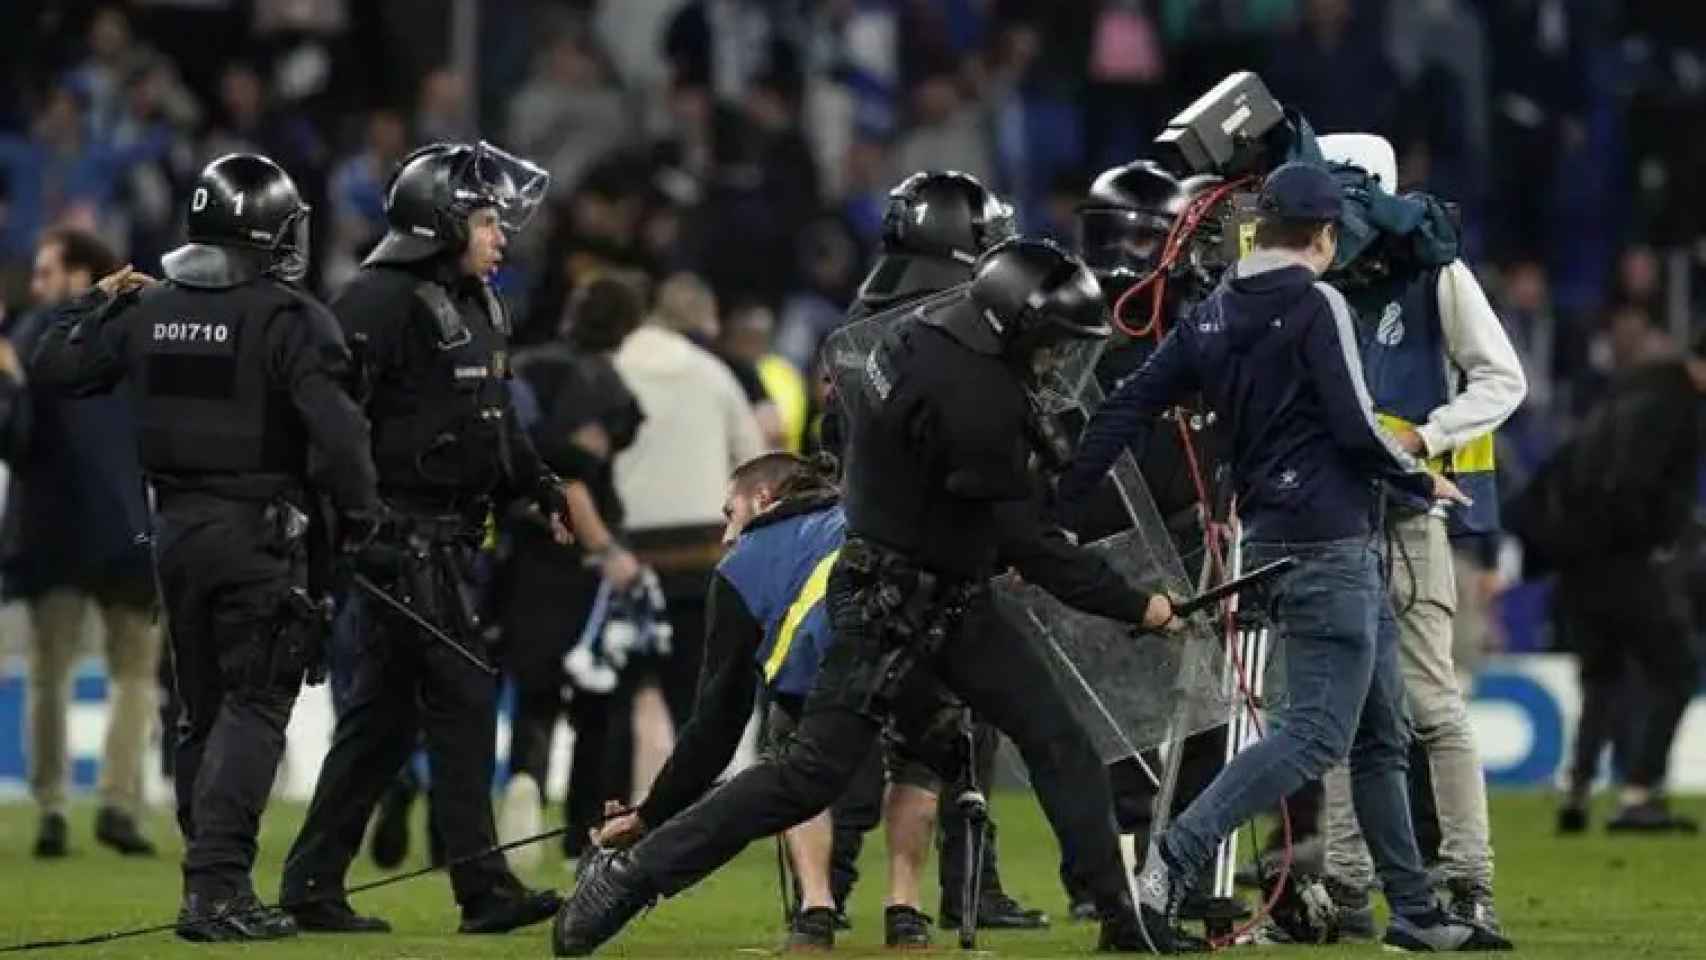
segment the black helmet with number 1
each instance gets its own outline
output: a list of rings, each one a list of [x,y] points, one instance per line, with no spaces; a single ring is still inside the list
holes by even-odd
[[[479,209],[495,208],[502,228],[510,234],[523,228],[544,197],[551,176],[538,166],[481,140],[478,144],[436,143],[417,149],[402,160],[386,185],[385,208],[388,231],[368,256],[365,263],[413,263],[444,254],[460,254],[468,241],[468,217]]]
[[[969,280],[980,255],[1016,234],[1013,208],[971,175],[955,171],[926,171],[911,175],[891,190],[883,221],[880,257],[858,290],[859,301],[874,310],[908,299],[940,291]]]
[[[309,231],[311,211],[290,176],[272,160],[258,154],[232,153],[213,160],[201,171],[191,192],[186,221],[188,243],[162,256],[163,271],[168,279],[193,286],[223,288],[264,275],[288,282],[299,282],[306,274],[309,262]]]

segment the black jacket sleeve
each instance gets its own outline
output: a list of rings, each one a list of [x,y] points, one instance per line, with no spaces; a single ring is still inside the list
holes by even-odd
[[[329,493],[338,509],[345,513],[370,509],[377,504],[376,479],[368,421],[345,389],[350,377],[350,355],[333,316],[318,305],[303,299],[281,313],[267,329],[275,382],[283,384],[307,427],[312,445],[311,470],[316,483]]]
[[[720,572],[714,577],[708,595],[705,655],[694,709],[670,756],[638,811],[649,827],[656,827],[697,800],[732,760],[754,706],[759,682],[754,660],[763,637],[763,626],[751,614],[738,592]]]
[[[125,327],[118,316],[135,301],[135,293],[113,298],[96,289],[58,308],[41,334],[27,363],[28,377],[36,386],[77,396],[87,396],[111,392],[126,374]]]
[[[996,514],[1000,529],[1000,557],[1003,563],[1016,568],[1023,577],[1072,607],[1115,620],[1136,624],[1143,620],[1151,595],[1128,584],[1095,552],[1071,543],[1062,531],[1042,523],[1039,506],[1033,501],[1000,505]]]

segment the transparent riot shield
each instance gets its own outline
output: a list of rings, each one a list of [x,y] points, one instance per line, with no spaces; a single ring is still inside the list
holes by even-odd
[[[1137,634],[1130,626],[1070,608],[1039,588],[1009,573],[995,580],[997,607],[1039,653],[1104,759],[1111,761],[1226,722],[1228,697],[1221,679],[1225,653],[1217,634],[1202,617],[1192,622],[1184,632],[1165,635]],[[1130,527],[1092,545],[1125,580],[1148,591],[1166,590],[1185,597],[1196,592],[1195,579],[1189,575],[1129,452],[1124,454],[1112,472],[1112,482],[1130,520]],[[844,327],[828,338],[824,350],[838,402],[849,420],[878,415],[896,376],[879,347],[899,324],[911,322],[964,296],[963,286]],[[1092,350],[1066,354],[1032,395],[1039,408],[1055,414],[1075,404],[1092,410],[1102,400],[1092,375],[1097,354]]]

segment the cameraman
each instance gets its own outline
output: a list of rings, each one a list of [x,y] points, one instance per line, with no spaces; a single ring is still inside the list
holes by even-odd
[[[1382,588],[1374,522],[1382,480],[1416,496],[1466,500],[1450,481],[1428,474],[1414,458],[1392,445],[1376,423],[1362,374],[1350,312],[1338,292],[1316,280],[1335,257],[1341,200],[1338,183],[1322,166],[1288,162],[1269,175],[1262,188],[1254,251],[1236,264],[1230,277],[1169,334],[1142,370],[1096,413],[1059,488],[1063,503],[1081,503],[1128,444],[1142,451],[1158,415],[1198,389],[1227,423],[1233,473],[1250,562],[1257,565],[1290,555],[1301,561],[1276,581],[1268,605],[1286,642],[1287,699],[1269,736],[1238,756],[1165,832],[1152,840],[1138,884],[1140,922],[1155,952],[1176,952],[1171,926],[1180,904],[1229,832],[1351,753],[1355,794],[1394,915],[1384,943],[1397,949],[1422,952],[1508,947],[1501,938],[1450,918],[1436,905],[1415,845],[1404,778],[1406,742],[1394,627]]]

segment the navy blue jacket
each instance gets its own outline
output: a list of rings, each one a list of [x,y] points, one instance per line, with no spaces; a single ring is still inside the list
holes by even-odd
[[[1288,253],[1259,250],[1239,262],[1219,287],[1166,336],[1154,354],[1094,415],[1058,491],[1065,504],[1082,503],[1127,445],[1141,452],[1157,415],[1199,390],[1228,430],[1233,484],[1247,537],[1262,541],[1317,542],[1369,534],[1382,480],[1423,497],[1431,493],[1432,479],[1378,427],[1363,378],[1352,315],[1341,296]]]
[[[9,465],[12,479],[0,533],[0,592],[6,599],[33,598],[59,587],[74,587],[139,605],[152,603],[153,583],[147,539],[149,521],[131,411],[126,394],[69,399],[7,378],[0,388],[5,398],[0,455]],[[52,311],[38,311],[22,317],[8,334],[20,356],[29,356],[38,337],[53,319]]]

